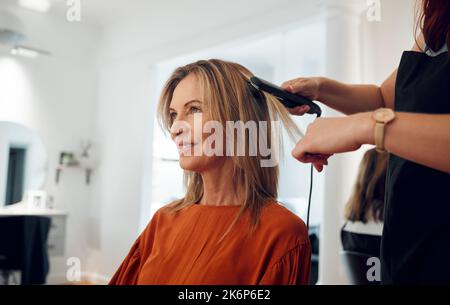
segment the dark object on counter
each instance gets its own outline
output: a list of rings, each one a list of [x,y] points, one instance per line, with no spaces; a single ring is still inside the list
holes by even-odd
[[[49,263],[47,249],[47,239],[51,221],[49,217],[33,216],[9,216],[5,217],[0,217],[0,269],[8,281],[9,273],[13,271],[21,271],[21,285],[41,284],[45,284],[47,275],[49,270]]]

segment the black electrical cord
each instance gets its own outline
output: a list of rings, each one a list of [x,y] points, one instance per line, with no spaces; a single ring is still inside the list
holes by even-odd
[[[307,210],[307,221],[306,226],[307,224],[307,229],[309,232],[309,226],[310,210],[312,194],[313,182],[313,173],[314,175],[313,168],[313,163],[311,163],[310,170],[310,181],[309,196]],[[316,117],[316,118],[320,117],[321,114],[319,112]]]
[[[307,229],[309,232],[309,226],[310,210],[312,194],[313,180],[313,164],[311,164],[310,173],[310,180],[309,197],[307,211]]]

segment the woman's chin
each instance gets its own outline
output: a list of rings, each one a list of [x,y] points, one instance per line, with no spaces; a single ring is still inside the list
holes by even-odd
[[[185,170],[194,172],[201,173],[214,168],[218,166],[224,162],[223,157],[211,156],[188,156],[180,154],[179,160],[179,164],[182,169]]]
[[[192,156],[188,156],[180,155],[179,162],[180,167],[184,170],[196,172],[200,172],[203,166],[203,162],[202,162],[200,157]]]

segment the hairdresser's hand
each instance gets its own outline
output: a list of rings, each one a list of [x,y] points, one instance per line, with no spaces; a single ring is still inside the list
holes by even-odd
[[[281,87],[285,90],[291,93],[298,94],[306,97],[312,100],[319,100],[319,93],[320,83],[322,78],[318,77],[312,77],[308,78],[298,78],[284,82]],[[310,106],[305,105],[292,108],[287,108],[290,113],[294,115],[303,115],[310,110]]]
[[[374,144],[374,123],[370,112],[366,112],[338,118],[319,118],[309,125],[305,135],[296,145],[292,152],[293,157],[304,163],[312,163],[319,172],[322,171],[324,166],[328,164],[328,158],[334,154],[352,151],[359,149],[362,144]]]

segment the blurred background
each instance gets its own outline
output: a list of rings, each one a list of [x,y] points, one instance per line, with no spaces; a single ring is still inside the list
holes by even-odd
[[[244,1],[182,0],[0,0],[0,237],[10,241],[44,239],[45,226],[50,226],[46,245],[3,249],[6,254],[0,258],[0,268],[9,283],[41,281],[52,284],[83,283],[106,284],[158,207],[183,194],[182,173],[178,165],[176,148],[155,122],[155,107],[163,84],[175,67],[200,59],[219,58],[239,62],[257,75],[278,84],[298,76],[327,76],[343,82],[380,84],[398,65],[403,50],[410,49],[414,41],[415,0],[248,0]],[[370,147],[363,147],[360,151],[332,157],[326,171],[314,174],[311,219],[311,231],[315,241],[313,284],[348,284],[339,255],[341,249],[339,233],[344,220],[343,208],[349,197],[363,152]],[[305,220],[310,179],[308,166],[295,161],[289,156],[294,144],[285,138],[284,157],[281,161],[280,201]],[[37,271],[20,269],[24,261],[7,259],[14,251],[27,254],[38,266]],[[306,116],[294,118],[303,131],[313,118]],[[337,112],[324,108],[324,116],[339,116]],[[41,222],[39,216],[50,217],[51,223]],[[13,215],[22,223],[9,222]]]

